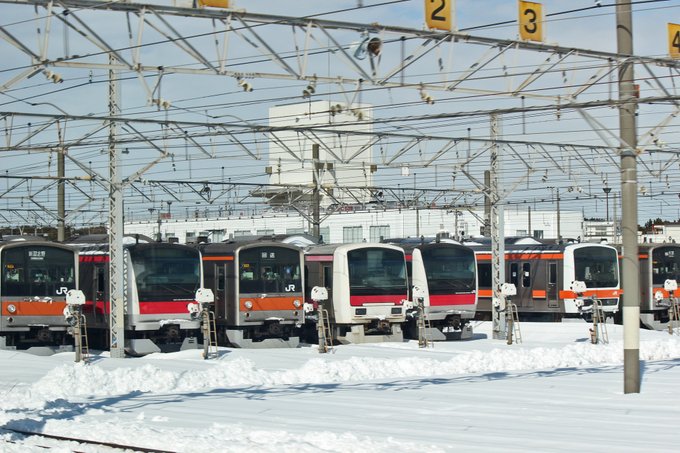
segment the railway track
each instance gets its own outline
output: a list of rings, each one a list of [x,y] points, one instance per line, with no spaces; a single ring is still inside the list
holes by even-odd
[[[16,429],[2,428],[3,431],[19,434],[28,437],[39,437],[52,440],[76,442],[84,445],[95,446],[108,447],[112,449],[119,449],[122,451],[148,453],[179,453],[175,451],[164,449],[157,449],[130,445],[110,442],[93,441],[93,440],[71,437],[54,435]],[[45,446],[35,445],[49,450],[55,446]],[[85,451],[79,450],[72,450],[76,453],[86,453]]]

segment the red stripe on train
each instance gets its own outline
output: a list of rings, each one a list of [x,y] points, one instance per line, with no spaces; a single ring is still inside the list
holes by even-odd
[[[153,302],[140,302],[139,304],[140,314],[144,315],[147,314],[189,314],[186,306],[190,303],[194,303],[194,301],[155,301]]]
[[[362,296],[350,296],[350,306],[362,306],[367,304],[380,303],[392,303],[396,305],[401,305],[403,300],[407,300],[407,294],[401,295],[384,295]]]
[[[430,306],[462,305],[475,305],[475,294],[452,294],[450,295],[430,295]]]

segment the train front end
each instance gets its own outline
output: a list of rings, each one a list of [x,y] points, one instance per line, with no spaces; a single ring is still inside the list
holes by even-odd
[[[371,244],[364,243],[342,245],[335,250],[333,266],[332,301],[335,322],[339,329],[339,338],[343,341],[355,343],[366,341],[399,341],[403,338],[402,325],[406,319],[406,311],[409,307],[408,300],[408,278],[404,251],[399,247],[386,244]]]
[[[620,288],[618,251],[614,247],[603,244],[578,243],[565,246],[564,251],[564,268],[560,298],[564,303],[565,317],[578,317],[582,315],[582,301],[590,301],[598,299],[606,316],[612,316],[619,311],[619,302],[622,292]],[[581,281],[585,283],[586,291],[581,295],[574,293],[571,288],[571,284],[575,281]]]
[[[197,249],[185,245],[165,243],[141,243],[125,247],[127,268],[126,307],[126,351],[136,355],[143,355],[157,350],[166,351],[196,348],[200,327],[200,320],[190,314],[187,306],[195,302],[196,291],[202,287],[201,254]]]
[[[72,289],[77,289],[78,267],[78,254],[76,250],[63,244],[39,242],[10,242],[0,245],[0,264],[2,271],[0,286],[0,300],[2,317],[0,319],[0,349],[22,349],[43,348],[47,351],[72,348],[73,343],[68,331],[69,326],[63,314],[66,303],[66,293]]]
[[[472,337],[472,329],[469,321],[475,318],[477,303],[477,291],[476,262],[475,253],[471,248],[456,244],[443,242],[439,243],[435,242],[418,246],[413,249],[411,255],[411,282],[412,288],[419,288],[421,292],[426,316],[432,327],[437,329],[440,333],[437,338],[444,340],[463,339]],[[413,303],[418,302],[414,296]]]

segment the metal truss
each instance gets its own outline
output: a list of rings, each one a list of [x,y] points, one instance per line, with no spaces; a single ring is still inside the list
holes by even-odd
[[[656,122],[645,125],[637,149],[646,177],[661,191],[670,191],[680,177],[667,171],[678,163],[676,140],[669,132],[677,123],[679,95],[673,81],[680,71],[678,61],[455,33],[436,32],[395,26],[267,15],[233,10],[196,9],[88,0],[41,1],[33,0],[0,0],[4,4],[36,8],[35,27],[20,30],[0,25],[0,36],[26,63],[0,72],[0,92],[13,97],[27,110],[5,109],[0,114],[4,137],[0,155],[23,156],[31,167],[41,169],[5,191],[1,198],[15,204],[27,201],[54,219],[52,192],[58,180],[66,180],[72,189],[66,219],[86,222],[101,210],[96,201],[109,191],[108,165],[100,164],[109,146],[109,124],[117,124],[116,145],[121,149],[122,173],[128,216],[141,216],[151,205],[159,210],[161,201],[175,203],[177,209],[216,204],[220,198],[200,191],[241,175],[228,172],[234,159],[249,159],[264,180],[261,161],[267,157],[262,143],[277,142],[286,153],[272,157],[312,166],[280,133],[294,131],[298,142],[320,144],[337,164],[361,166],[368,172],[375,166],[386,179],[372,187],[389,188],[403,167],[417,173],[424,188],[438,189],[464,204],[472,202],[458,196],[485,193],[478,178],[489,165],[492,139],[487,135],[448,132],[441,124],[473,119],[484,123],[493,114],[507,125],[512,118],[524,132],[526,115],[544,115],[555,121],[577,117],[591,130],[586,144],[565,139],[537,140],[493,138],[503,167],[500,199],[508,199],[515,190],[561,185],[563,192],[595,197],[600,186],[614,184],[618,177],[620,140],[611,121],[603,120],[598,113],[618,105],[611,87],[622,64],[635,63],[644,95],[638,99],[639,109],[650,111],[662,105],[668,108]],[[259,92],[256,84],[285,84],[299,97],[304,86],[324,86],[340,99],[343,110],[356,112],[357,120],[338,127],[273,127],[253,120],[221,121],[234,106]],[[135,79],[149,109],[141,113],[126,112],[113,116],[80,111],[57,94],[43,93],[36,99],[18,96],[12,91],[41,74],[49,81],[71,83],[69,78],[95,77],[110,71]],[[173,80],[195,81],[197,75],[230,81],[239,102],[212,108],[195,121],[200,102],[183,99]],[[405,112],[373,116],[374,131],[360,131],[362,102],[380,104],[393,92],[406,93]],[[350,151],[324,145],[330,136],[349,140],[363,134],[372,134],[364,146],[376,149],[372,162],[355,162],[362,149]],[[169,184],[151,184],[157,173],[173,171],[179,184],[194,184],[193,166],[207,162],[200,171],[205,185],[180,197]],[[460,108],[461,102],[483,98],[499,99],[495,108]],[[57,152],[68,161],[68,177],[58,178],[51,163]],[[307,194],[294,187],[286,190],[288,203],[303,205]],[[95,17],[106,17],[115,33],[104,33],[90,23]],[[381,41],[380,53],[371,53],[365,46],[374,37]],[[423,192],[421,200],[431,202],[435,192]],[[334,73],[321,73],[331,58]],[[522,60],[523,66],[510,67],[508,61]],[[60,113],[44,113],[54,108]]]

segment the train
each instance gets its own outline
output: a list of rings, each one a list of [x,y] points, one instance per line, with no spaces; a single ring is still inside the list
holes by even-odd
[[[158,242],[138,235],[124,238],[125,282],[124,286],[126,351],[133,355],[200,347],[201,339],[200,320],[188,309],[196,300],[196,291],[207,287],[215,294],[214,309],[219,345],[239,347],[296,347],[301,342],[316,342],[318,313],[308,313],[322,303],[337,342],[344,344],[417,338],[416,323],[418,299],[422,298],[425,317],[440,340],[465,339],[472,334],[472,320],[491,320],[491,250],[489,241],[458,243],[448,240],[390,240],[386,243],[323,244],[286,244],[283,239],[272,237],[207,244],[184,245]],[[0,320],[0,348],[32,349],[37,353],[73,349],[68,320],[64,316],[67,291],[80,288],[87,298],[83,310],[92,347],[106,349],[109,341],[109,249],[106,235],[80,237],[64,245],[36,238],[29,240],[0,240],[0,302],[3,316]],[[579,309],[582,298],[598,298],[608,318],[620,313],[620,252],[612,245],[589,243],[546,244],[531,240],[508,238],[505,244],[505,281],[515,285],[518,293],[512,297],[522,320],[557,321],[589,315]],[[680,244],[640,244],[640,326],[660,330],[668,326],[671,294],[663,288],[666,280],[680,280]],[[314,286],[327,289],[328,300],[312,301],[311,296]],[[576,295],[571,288],[572,281],[584,281],[587,290]]]
[[[301,247],[266,238],[200,244],[196,246],[201,253],[206,288],[211,289],[215,297],[215,319],[219,343],[239,347],[296,347],[299,343],[299,329],[305,320],[304,307],[304,256]]]
[[[319,301],[328,313],[328,320],[334,340],[342,344],[381,341],[403,341],[402,325],[406,321],[407,311],[414,307],[408,299],[408,278],[405,253],[403,249],[395,245],[380,243],[347,244],[311,245],[305,249],[306,300],[311,301],[311,292],[314,287],[326,288],[329,300]],[[314,342],[313,329],[308,329],[304,339],[309,342]]]
[[[137,234],[133,237],[126,236],[123,244],[124,264],[124,308],[125,352],[130,355],[144,355],[156,352],[199,348],[200,320],[189,311],[189,304],[196,304],[196,291],[203,286],[203,275],[200,250],[187,245],[157,242]],[[97,348],[108,348],[110,318],[109,269],[110,258],[107,235],[90,235],[72,239],[70,243],[79,250],[79,286],[87,299],[83,311],[87,322],[90,344]]]
[[[520,320],[558,322],[568,318],[589,318],[589,313],[581,310],[582,300],[596,298],[600,301],[605,316],[612,319],[619,310],[620,304],[621,292],[618,252],[616,248],[607,244],[584,243],[545,244],[534,240],[508,238],[505,242],[505,282],[515,284],[517,294],[510,300],[516,305]],[[479,292],[476,320],[490,320],[492,316],[492,276],[491,243],[467,242],[475,252],[478,264],[478,276]],[[576,294],[571,287],[572,281],[583,281],[587,289],[584,294]]]
[[[410,281],[410,300],[417,305],[421,297],[425,317],[429,325],[427,335],[429,339],[437,341],[470,339],[473,335],[472,322],[476,316],[477,300],[477,265],[475,253],[471,248],[449,239],[435,238],[387,239],[383,242],[398,245],[404,249],[406,258],[408,274]],[[409,317],[404,327],[407,338],[418,338],[416,317]]]
[[[77,250],[69,246],[36,238],[30,240],[21,237],[14,239],[7,238],[0,241],[0,268],[2,272],[0,283],[0,303],[1,307],[0,330],[0,349],[24,349],[40,355],[50,354],[56,351],[73,350],[73,340],[69,332],[70,326],[63,313],[66,306],[66,296],[69,291],[78,288],[79,267]]]
[[[672,243],[666,244],[639,244],[640,290],[640,320],[643,327],[654,330],[661,330],[666,329],[670,320],[669,313],[670,299],[671,295],[664,287],[665,280],[674,280],[680,283],[680,245]],[[677,297],[677,293],[672,296]]]

